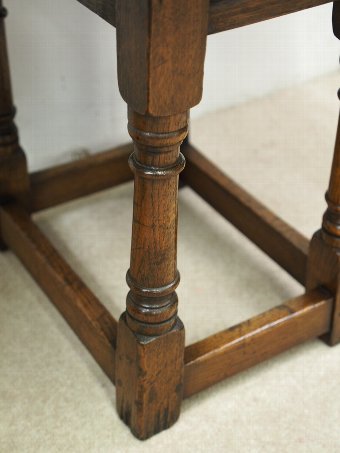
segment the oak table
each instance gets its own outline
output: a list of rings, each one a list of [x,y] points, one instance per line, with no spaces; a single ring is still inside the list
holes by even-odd
[[[313,337],[319,337],[332,346],[340,341],[340,127],[337,133],[331,176],[326,198],[328,207],[323,217],[322,226],[309,241],[225,175],[192,145],[187,137],[189,110],[201,100],[206,41],[208,35],[261,21],[327,3],[327,0],[140,0],[78,0],[117,29],[118,82],[121,95],[128,105],[128,130],[133,143],[91,156],[82,160],[29,174],[14,122],[15,110],[12,99],[4,20],[7,12],[0,0],[0,243],[3,250],[12,250],[52,301],[116,387],[117,411],[136,437],[144,439],[171,426],[178,418],[182,400],[228,377]],[[178,175],[185,184],[190,187],[305,287],[305,293],[245,322],[186,347],[184,341],[184,327],[177,314],[177,296],[175,291],[180,280],[176,262]],[[125,311],[117,322],[86,286],[31,219],[31,213],[123,183],[134,178],[133,220],[130,268],[127,273],[128,293]],[[333,3],[333,31],[340,39],[340,2]]]

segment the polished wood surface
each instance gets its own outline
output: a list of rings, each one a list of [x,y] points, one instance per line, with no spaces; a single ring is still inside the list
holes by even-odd
[[[309,243],[300,233],[280,219],[223,173],[187,141],[189,111],[202,98],[203,70],[207,35],[327,3],[319,0],[168,0],[80,0],[84,5],[117,27],[117,48],[119,89],[128,106],[128,131],[134,143],[53,168],[28,175],[24,152],[20,149],[14,115],[4,23],[6,12],[0,0],[0,229],[3,248],[9,246],[54,304],[111,380],[116,383],[118,413],[137,438],[145,439],[171,426],[179,417],[182,398],[190,396],[225,378],[263,361],[301,342],[321,335],[331,346],[340,340],[340,131],[337,136],[329,186],[326,198],[328,205],[321,228]],[[306,293],[247,321],[184,348],[184,327],[177,314],[178,302],[176,291],[179,280],[177,265],[177,237],[178,185],[180,173],[182,183],[190,187],[302,284],[306,284]],[[61,256],[31,218],[31,212],[43,209],[123,183],[134,178],[134,190],[130,268],[127,273],[128,292],[125,311],[117,322]],[[335,3],[333,13],[333,31],[339,37],[339,3]]]
[[[185,367],[184,396],[188,397],[222,380],[248,368],[290,348],[295,345],[325,333],[329,331],[333,304],[333,298],[326,292],[315,290],[298,297],[238,325],[209,337],[186,348],[185,355]]]
[[[319,6],[330,2],[330,0],[229,0],[210,0],[209,7],[209,20],[208,33],[212,34],[252,24],[313,7]],[[118,0],[77,0],[82,4],[113,26],[116,26],[116,14],[115,5]]]
[[[133,218],[130,268],[127,274],[127,282],[130,288],[127,298],[126,310],[119,322],[117,342],[117,363],[116,367],[117,385],[117,409],[121,417],[130,427],[137,438],[144,439],[172,425],[179,416],[182,396],[184,340],[184,326],[177,316],[178,299],[175,290],[179,283],[179,274],[177,268],[177,254],[178,176],[184,165],[184,158],[179,152],[179,147],[186,135],[188,117],[186,113],[170,117],[148,117],[129,110],[129,132],[135,143],[135,150],[130,159],[130,165],[135,177]]]
[[[307,259],[309,241],[292,227],[282,220],[227,176],[194,147],[188,143],[182,148],[188,164],[182,174],[183,181],[193,189],[222,215],[290,274],[301,283],[305,284]]]
[[[117,411],[121,418],[130,428],[132,433],[138,438],[143,440],[173,425],[179,417],[183,391],[183,378],[184,328],[182,322],[176,317],[172,329],[159,336],[147,336],[134,333],[128,325],[125,312],[119,321],[118,332],[116,378],[117,400]]]
[[[314,234],[310,245],[310,249],[308,258],[307,279],[307,288],[311,290],[311,289],[322,286],[326,287],[333,295],[335,300],[334,305],[334,309],[332,317],[332,324],[329,334],[323,336],[323,339],[330,345],[334,345],[340,342],[340,247],[335,247],[324,239],[323,231],[321,230]]]
[[[116,339],[117,323],[106,309],[98,300],[59,254],[50,242],[35,224],[25,210],[14,204],[8,204],[0,208],[0,223],[5,243],[13,251],[63,316],[111,380],[114,381],[114,347]]]
[[[269,19],[274,18],[331,2],[327,0],[240,0],[210,0],[209,30],[209,34],[212,34],[248,25]]]
[[[335,301],[332,326],[329,334],[324,337],[328,344],[334,345],[340,342],[340,115],[339,118],[332,165],[328,190],[325,197],[328,206],[323,218],[322,229],[315,233],[311,242],[308,262],[307,283],[307,288],[313,288],[322,285],[329,289],[335,296]],[[340,89],[338,95],[340,101]]]
[[[31,204],[33,212],[41,210],[112,187],[125,182],[132,180],[133,176],[128,165],[128,159],[133,150],[132,143],[109,150],[94,154],[82,159],[32,173],[30,177],[31,187]]]
[[[131,109],[139,113],[157,116],[169,116],[184,112],[199,103],[202,95],[203,70],[208,22],[208,0],[174,0],[163,2],[156,0],[117,0],[117,42],[118,82],[121,95]]]
[[[188,110],[198,103],[202,97],[204,59],[205,55],[208,20],[209,0],[173,0],[169,3],[156,0],[116,0],[118,80],[120,92],[128,107],[128,131],[134,143],[134,151],[129,160],[130,167],[134,174],[134,201],[130,267],[127,273],[127,282],[130,288],[127,298],[126,311],[119,320],[117,343],[116,376],[122,384],[117,386],[117,411],[137,438],[144,439],[172,425],[179,417],[183,383],[184,327],[177,315],[178,298],[175,291],[179,283],[179,273],[177,269],[178,180],[186,162],[179,149],[188,132]]]

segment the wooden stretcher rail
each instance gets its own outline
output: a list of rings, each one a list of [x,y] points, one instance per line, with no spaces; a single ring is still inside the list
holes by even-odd
[[[0,207],[0,227],[4,242],[14,252],[46,294],[52,301],[110,379],[114,382],[114,370],[116,331],[117,325],[116,321],[59,254],[31,219],[27,213],[15,204]]]
[[[228,377],[267,359],[299,343],[327,333],[330,327],[333,299],[326,291],[320,289],[312,291],[227,330],[223,331],[185,348],[185,368],[184,397],[188,397]],[[0,207],[0,228],[5,243],[17,256],[52,301],[110,379],[114,382],[115,363],[116,321],[73,271],[23,209],[13,203]]]
[[[234,182],[190,144],[186,144],[181,148],[187,160],[187,164],[180,177],[205,200],[261,249],[303,285],[305,281],[309,241],[293,228],[282,220]]]
[[[224,379],[255,365],[304,341],[324,334],[329,331],[330,327],[333,299],[326,293],[320,290],[314,290],[281,305],[249,320],[189,346],[185,350],[184,397],[188,397]]]
[[[302,10],[313,7],[322,5],[330,2],[330,0],[210,0],[208,33],[212,34],[240,27]],[[114,26],[116,25],[116,17],[115,0],[77,0],[82,4],[109,23]]]
[[[30,174],[32,193],[32,208],[33,212],[48,208],[89,194],[115,186],[133,179],[133,174],[128,165],[128,158],[134,149],[131,143],[116,148],[91,155],[89,157]]]

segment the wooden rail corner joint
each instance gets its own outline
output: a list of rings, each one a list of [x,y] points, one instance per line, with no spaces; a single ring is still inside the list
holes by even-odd
[[[134,143],[93,155],[83,160],[28,174],[25,155],[20,146],[17,129],[14,123],[15,110],[13,105],[4,22],[7,12],[0,0],[0,246],[12,250],[58,309],[107,375],[116,385],[118,413],[137,438],[144,439],[171,426],[178,419],[182,400],[228,377],[308,339],[319,336],[332,346],[340,342],[340,125],[338,129],[329,186],[326,196],[327,207],[320,230],[316,232],[310,242],[224,174],[187,141],[189,110],[201,100],[207,35],[326,3],[325,0],[294,0],[265,2],[254,0],[235,2],[227,0],[174,0],[167,2],[152,0],[78,0],[84,5],[117,28],[118,81],[121,94],[128,106],[128,131]],[[186,347],[184,341],[184,327],[177,314],[178,301],[176,290],[180,280],[177,264],[178,183],[180,174],[183,181],[306,288],[304,294],[238,325]],[[129,288],[125,311],[117,322],[60,255],[34,222],[29,214],[129,181],[134,179],[134,201],[130,267],[126,277]],[[333,9],[333,31],[340,38],[340,2],[335,2]]]

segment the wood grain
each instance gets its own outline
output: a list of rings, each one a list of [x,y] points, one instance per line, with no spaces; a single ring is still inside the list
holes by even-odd
[[[331,328],[327,334],[322,336],[322,339],[331,346],[340,343],[340,247],[335,247],[325,239],[324,231],[320,230],[314,234],[312,239],[308,258],[307,275],[307,279],[306,288],[310,290],[322,285],[328,289],[334,295],[334,304]]]
[[[330,0],[241,0],[210,0],[209,21],[209,28],[208,33],[212,34],[244,26],[303,10],[309,8],[325,4],[330,2]]]
[[[212,34],[244,26],[313,7],[319,6],[330,2],[332,0],[230,0],[210,0],[209,9],[209,22],[208,33]],[[81,3],[113,26],[116,26],[115,0],[77,0]]]
[[[308,257],[307,280],[307,288],[312,289],[320,285],[326,286],[334,295],[335,301],[332,322],[332,327],[330,333],[322,338],[330,345],[334,345],[340,343],[340,115],[339,117],[332,166],[328,190],[326,194],[327,209],[323,217],[322,225],[322,229],[316,232],[312,239]],[[340,94],[340,89],[338,95]]]
[[[182,397],[184,341],[184,327],[177,315],[178,298],[175,291],[179,281],[177,260],[178,176],[184,165],[184,159],[178,150],[187,133],[188,117],[187,112],[167,117],[152,117],[140,114],[129,109],[129,119],[128,130],[135,144],[135,149],[129,161],[135,178],[130,267],[127,274],[127,282],[130,288],[127,298],[126,312],[122,316],[118,325],[116,375],[117,379],[117,409],[120,416],[130,427],[135,436],[141,439],[145,439],[171,426],[179,416]]]
[[[328,343],[335,344],[340,341],[340,137],[338,132],[322,230],[315,234],[310,246],[306,279],[308,241],[225,175],[187,142],[182,148],[188,162],[182,180],[301,283],[307,283],[307,293],[238,325],[184,348],[184,326],[178,317],[176,288],[180,281],[177,266],[177,215],[178,179],[185,162],[179,148],[187,133],[189,109],[199,102],[202,94],[203,72],[207,34],[228,30],[327,3],[323,0],[118,0],[78,0],[82,4],[117,28],[118,75],[120,92],[129,106],[129,132],[134,142],[133,153],[129,159],[131,174],[127,161],[133,147],[128,145],[54,168],[36,172],[28,178],[25,156],[20,147],[14,116],[4,24],[5,10],[0,0],[0,203],[0,241],[11,248],[58,309],[111,380],[117,382],[117,410],[137,438],[145,439],[171,426],[178,418],[182,400],[228,377],[313,337],[326,335]],[[131,258],[127,279],[130,288],[125,309],[118,324],[59,254],[29,216],[31,200],[34,212],[131,180],[133,173],[135,181]],[[335,35],[339,37],[339,3],[334,3],[333,26]]]
[[[300,283],[305,284],[307,258],[309,241],[293,228],[273,213],[228,177],[190,144],[185,144],[182,149],[187,161],[187,165],[181,176],[184,182],[194,189],[198,194],[275,261]]]
[[[7,246],[13,251],[56,307],[111,380],[114,382],[115,345],[117,324],[115,320],[59,254],[40,230],[32,221],[27,213],[16,204],[8,204],[0,208],[0,222],[4,240]]]
[[[183,113],[173,117],[164,117],[160,118],[146,117],[130,110],[128,129],[135,143],[135,151],[130,159],[130,164],[135,176],[130,268],[127,275],[127,281],[131,290],[127,300],[127,321],[131,328],[140,334],[152,336],[167,332],[175,324],[177,311],[177,298],[175,290],[179,282],[179,274],[177,268],[177,234],[178,212],[178,180],[185,163],[179,148],[187,133],[188,121],[188,113]]]
[[[128,158],[133,150],[133,145],[131,143],[106,151],[100,152],[82,159],[43,170],[32,173],[30,176],[32,191],[32,210],[35,212],[44,209],[118,185],[133,179],[133,175],[128,165]]]
[[[332,297],[326,292],[319,290],[315,290],[289,301],[258,316],[205,339],[190,346],[185,349],[184,397],[188,397],[222,380],[259,363],[300,343],[323,334],[329,330],[333,303]]]
[[[176,422],[179,416],[183,389],[183,363],[184,341],[184,328],[182,322],[177,318],[175,326],[169,331],[158,337],[142,336],[132,332],[126,322],[126,314],[123,314],[118,326],[118,341],[116,374],[117,404],[118,413],[123,421],[128,425],[135,436],[140,439],[146,439],[157,433],[170,427]]]
[[[202,97],[203,70],[208,22],[208,0],[174,0],[170,1],[148,0],[117,0],[117,40],[118,80],[120,93],[131,109],[141,114],[146,114],[156,116],[170,116],[186,111],[198,103]]]
[[[118,329],[116,375],[121,377],[122,385],[117,387],[117,411],[138,438],[144,439],[172,425],[179,417],[182,394],[184,344],[184,328],[177,315],[178,298],[175,290],[180,281],[177,266],[178,177],[186,162],[178,149],[187,134],[188,124],[188,110],[199,102],[202,96],[203,72],[208,22],[209,0],[174,0],[170,1],[148,0],[116,0],[118,78],[120,93],[128,105],[128,130],[134,142],[134,152],[128,161],[134,174],[134,201],[130,267],[127,273],[127,282],[130,288],[127,298],[126,311],[120,319]]]

